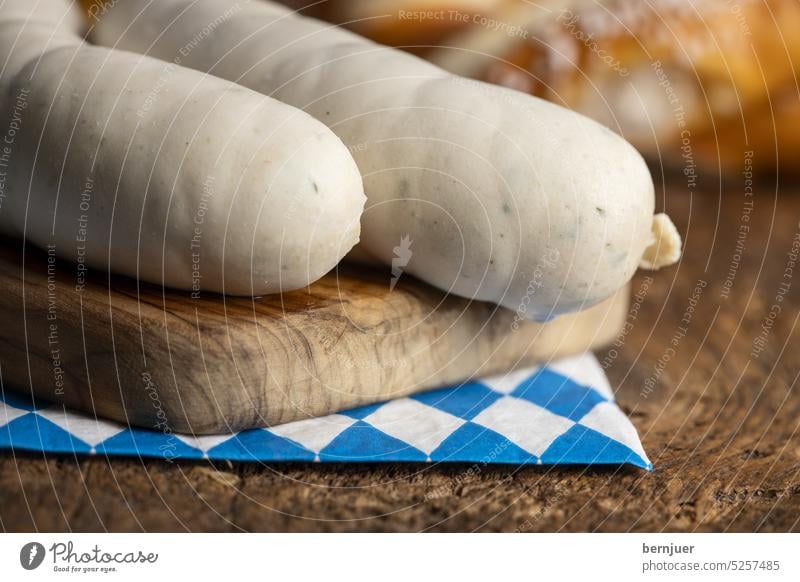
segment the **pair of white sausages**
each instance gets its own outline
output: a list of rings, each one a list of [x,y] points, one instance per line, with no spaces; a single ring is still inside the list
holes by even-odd
[[[65,0],[0,0],[0,55],[7,55],[0,76],[0,132],[5,130],[0,232],[25,238],[85,267],[107,270],[182,289],[254,296],[302,287],[327,273],[358,240],[364,197],[360,174],[345,145],[323,124],[300,110],[227,81],[136,54],[90,46],[79,36],[86,25],[79,6]]]
[[[149,54],[223,77],[305,110],[326,123],[350,148],[363,175],[368,201],[362,220],[361,253],[386,264],[406,262],[405,271],[455,294],[498,303],[538,320],[586,307],[611,295],[629,280],[638,266],[658,267],[677,260],[680,241],[674,228],[665,216],[654,217],[654,186],[644,161],[630,145],[611,131],[577,114],[530,96],[453,76],[413,56],[372,43],[342,29],[296,15],[285,8],[267,1],[229,2],[222,0],[128,0],[112,5],[93,32],[96,42]]]
[[[326,124],[348,146],[363,178],[368,199],[357,256],[385,263],[455,294],[501,304],[533,319],[545,319],[599,302],[623,286],[639,265],[657,268],[678,259],[680,239],[666,216],[653,217],[654,195],[650,174],[637,152],[619,136],[584,117],[527,95],[456,77],[410,55],[372,43],[340,29],[298,16],[270,2],[206,0],[129,0],[110,4],[102,13],[91,38],[102,45],[144,53],[220,77],[304,110]],[[157,100],[149,110],[160,117],[136,143],[145,153],[113,150],[103,159],[109,178],[118,178],[116,201],[130,195],[134,212],[141,203],[144,176],[121,173],[120,160],[136,155],[141,167],[155,168],[166,178],[150,196],[159,198],[157,211],[121,219],[129,234],[149,232],[157,243],[173,243],[176,257],[162,253],[161,272],[143,271],[140,258],[154,253],[129,239],[111,247],[110,256],[136,258],[136,276],[185,288],[165,276],[164,266],[180,265],[189,222],[169,219],[175,209],[190,217],[203,199],[201,181],[212,158],[217,160],[218,205],[206,213],[225,227],[208,233],[203,245],[218,246],[219,291],[254,295],[291,287],[270,285],[281,262],[278,280],[310,281],[332,266],[356,240],[360,199],[351,158],[340,155],[343,147],[300,113],[267,100],[256,106],[254,93],[238,88],[240,101],[233,112],[201,103],[206,123],[223,120],[203,137],[222,132],[224,144],[190,140],[195,149],[188,152],[179,139],[166,140],[163,125],[178,119],[189,127],[193,117],[176,104],[194,103],[194,84],[209,83],[208,93],[235,94],[234,86],[175,67],[181,77],[131,84],[125,73],[108,75],[106,100],[124,101],[130,92],[176,91],[177,99]],[[103,58],[128,62],[132,57],[80,45],[73,39],[87,75],[101,77]],[[273,157],[276,150],[289,164],[282,183],[265,202],[263,184],[277,181],[275,174],[258,174],[259,161]],[[244,101],[255,109],[269,105],[274,116],[288,115],[297,122],[289,127],[250,113]],[[116,140],[126,144],[132,129],[122,114],[109,125]],[[317,200],[297,193],[303,182],[327,189]],[[259,133],[267,133],[276,149],[259,157]],[[149,61],[132,59],[129,69],[164,70]],[[308,152],[304,137],[316,131],[322,146]],[[297,261],[282,261],[287,244],[298,250]],[[108,120],[120,106],[96,103]],[[231,186],[240,171],[248,180]],[[82,55],[101,50],[95,60]],[[244,232],[231,240],[231,229]]]

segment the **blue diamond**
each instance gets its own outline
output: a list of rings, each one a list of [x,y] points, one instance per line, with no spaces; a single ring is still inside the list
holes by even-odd
[[[20,409],[31,411],[44,408],[50,405],[50,403],[36,398],[30,393],[25,393],[16,391],[12,391],[2,388],[0,391],[0,400],[4,401],[9,406]]]
[[[274,434],[264,429],[252,429],[241,432],[230,439],[214,447],[208,451],[209,458],[223,460],[250,461],[312,461],[316,458],[314,453],[291,440]]]
[[[542,461],[549,464],[608,464],[619,465],[628,463],[648,470],[652,467],[633,451],[624,445],[592,429],[579,425],[575,425],[568,431],[556,439],[542,455]]]
[[[0,445],[19,450],[43,451],[61,453],[87,453],[91,452],[91,446],[71,434],[52,422],[36,414],[29,414],[18,418],[0,429]]]
[[[339,414],[345,415],[358,420],[362,420],[374,412],[381,407],[387,403],[385,402],[378,403],[360,407],[341,412]]]
[[[160,458],[167,460],[178,458],[194,459],[203,458],[203,452],[188,445],[174,435],[149,430],[129,428],[99,444],[96,448],[97,454],[114,455],[124,455]]]
[[[320,461],[339,462],[412,461],[427,461],[426,454],[412,446],[382,432],[363,421],[358,421],[339,435],[326,447],[320,453]]]
[[[551,371],[545,368],[538,371],[522,383],[513,391],[512,395],[532,402],[554,413],[577,422],[598,404],[607,400],[595,390],[581,385],[566,377]]]
[[[472,419],[502,396],[479,383],[471,382],[452,388],[441,389],[413,396],[412,399],[432,407],[466,420]]]
[[[537,457],[517,446],[499,433],[472,423],[468,421],[447,438],[431,455],[431,461],[493,463],[522,464],[536,463]]]

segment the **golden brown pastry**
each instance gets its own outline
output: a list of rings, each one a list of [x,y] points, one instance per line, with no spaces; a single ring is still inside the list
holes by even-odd
[[[379,43],[402,48],[415,53],[423,53],[445,41],[449,36],[467,26],[475,14],[490,12],[509,0],[329,0],[302,11],[305,15],[321,18],[344,26]],[[308,0],[287,0],[282,2],[298,10]]]
[[[431,59],[459,73],[524,90],[568,106],[601,121],[623,134],[648,156],[682,168],[690,186],[698,168],[736,171],[751,163],[756,168],[767,169],[780,165],[790,169],[800,147],[800,104],[793,64],[800,62],[800,3],[793,0],[709,0],[700,4],[670,0],[612,0],[601,2],[574,1],[551,4],[551,13],[523,3],[510,2],[503,12],[509,17],[523,20],[528,36],[513,38],[475,25],[448,40],[448,44],[488,53],[485,57],[467,58],[470,52],[441,49],[430,54]]]
[[[480,2],[472,0],[336,0],[328,3],[328,18],[341,22],[378,41],[399,46],[439,44],[431,49],[414,49],[452,72],[515,88],[556,102],[600,120],[635,144],[649,159],[682,169],[690,187],[698,170],[741,171],[747,164],[756,169],[794,169],[794,159],[800,150],[800,84],[794,72],[800,62],[800,4],[797,0],[650,0],[537,0],[496,0]]]

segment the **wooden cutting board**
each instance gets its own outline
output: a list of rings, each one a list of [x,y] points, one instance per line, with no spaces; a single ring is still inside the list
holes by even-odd
[[[103,274],[88,274],[83,283],[75,266],[29,246],[23,255],[21,242],[4,240],[0,258],[0,357],[3,387],[19,389],[100,416],[139,426],[199,434],[214,433],[282,423],[351,408],[598,347],[614,339],[624,321],[628,306],[628,290],[580,315],[563,317],[545,325],[525,322],[513,330],[514,313],[488,304],[450,297],[407,276],[390,292],[389,273],[352,266],[341,267],[306,289],[277,296],[251,299],[206,295],[194,300],[188,292],[173,291]]]

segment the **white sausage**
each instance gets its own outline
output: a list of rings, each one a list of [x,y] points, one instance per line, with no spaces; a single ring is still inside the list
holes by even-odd
[[[630,279],[649,247],[648,265],[659,267],[679,257],[658,250],[680,248],[675,229],[657,228],[671,237],[666,242],[653,235],[654,188],[647,166],[632,146],[603,126],[560,107],[523,94],[453,76],[413,56],[375,44],[346,31],[295,14],[270,2],[229,3],[217,0],[128,0],[111,5],[92,37],[105,46],[120,46],[166,59],[181,58],[181,63],[234,81],[304,109],[329,125],[350,147],[363,174],[368,201],[362,223],[361,253],[405,270],[441,288],[471,298],[492,301],[518,311],[524,317],[543,319],[589,306],[611,295]]]
[[[131,53],[90,46],[79,37],[81,18],[61,18],[69,4],[64,0],[6,0],[0,7],[0,54],[7,56],[0,79],[0,131],[6,131],[0,209],[0,232],[25,237],[41,247],[52,245],[57,255],[87,267],[105,269],[180,289],[256,295],[303,287],[333,268],[358,240],[360,216],[365,199],[358,169],[346,147],[328,128],[305,113],[230,82]]]

